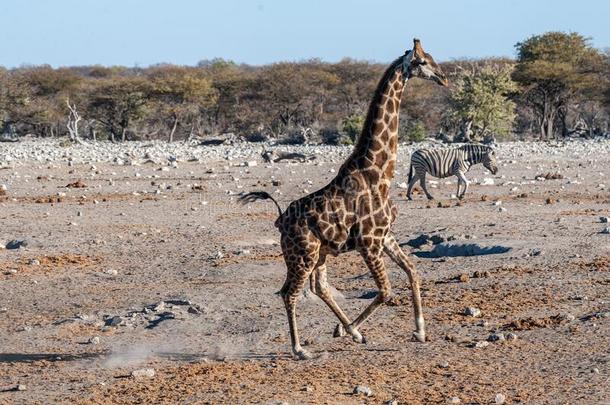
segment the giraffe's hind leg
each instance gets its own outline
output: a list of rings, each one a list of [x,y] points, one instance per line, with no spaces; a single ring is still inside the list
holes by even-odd
[[[350,320],[339,306],[334,299],[329,285],[327,281],[327,274],[325,262],[325,257],[321,257],[317,265],[316,269],[312,272],[310,280],[312,291],[321,298],[337,317],[341,323],[336,326],[333,336],[335,337],[345,336],[345,328],[350,324]]]
[[[366,341],[358,331],[359,326],[369,318],[378,307],[386,302],[390,298],[391,292],[391,288],[381,253],[375,254],[370,251],[364,250],[361,253],[374,279],[379,290],[378,294],[365,310],[350,324],[345,328],[346,332],[350,334],[355,342],[361,343],[365,343]]]
[[[280,292],[285,305],[288,319],[292,350],[293,354],[299,359],[303,360],[311,358],[311,354],[301,347],[299,337],[296,319],[296,303],[299,296],[307,279],[313,270],[318,260],[319,248],[319,243],[318,246],[298,246],[293,249],[287,249],[283,246],[285,260],[287,267],[287,278]],[[290,250],[289,254],[286,250]]]
[[[402,250],[392,234],[388,234],[385,239],[384,246],[384,251],[401,269],[407,273],[411,286],[416,330],[412,336],[420,342],[424,342],[426,338],[425,329],[421,300],[419,277],[413,264]]]

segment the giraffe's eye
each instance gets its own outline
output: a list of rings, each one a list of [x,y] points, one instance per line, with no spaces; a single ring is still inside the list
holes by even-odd
[[[422,60],[420,63],[420,65],[426,65],[429,63],[425,60]]]

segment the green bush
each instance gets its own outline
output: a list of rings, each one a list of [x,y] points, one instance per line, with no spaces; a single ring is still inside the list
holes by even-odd
[[[427,132],[424,125],[421,121],[415,121],[407,124],[406,136],[409,141],[416,142],[420,142],[425,140],[427,136]]]
[[[366,118],[362,115],[358,114],[354,114],[347,117],[342,121],[341,126],[341,133],[346,136],[350,139],[352,143],[356,141],[362,131],[363,125]]]

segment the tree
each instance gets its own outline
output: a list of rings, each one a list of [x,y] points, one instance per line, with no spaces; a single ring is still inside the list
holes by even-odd
[[[450,115],[460,127],[470,129],[475,139],[479,140],[488,135],[506,135],[510,133],[516,117],[515,112],[515,103],[507,97],[516,91],[516,85],[511,79],[512,66],[504,64],[500,65],[489,63],[480,68],[474,67],[470,70],[464,70],[456,77],[451,94],[451,102]]]
[[[200,109],[208,108],[215,103],[216,95],[210,81],[204,77],[202,71],[198,70],[173,66],[168,66],[155,69],[148,74],[151,81],[151,94],[157,103],[157,110],[167,123],[170,129],[168,139],[169,143],[173,141],[177,127],[189,120],[192,133],[198,121],[198,116]]]
[[[94,81],[88,91],[89,104],[87,110],[92,118],[94,118],[104,126],[110,132],[113,143],[119,135],[122,141],[126,141],[126,133],[129,126],[133,121],[141,118],[145,111],[145,107],[149,101],[150,87],[147,81],[141,77],[131,77],[114,77],[107,79],[98,79]]]
[[[512,78],[523,86],[523,100],[532,110],[537,118],[541,139],[553,138],[555,134],[555,124],[558,120],[563,126],[563,133],[567,135],[567,126],[566,122],[567,112],[570,102],[579,91],[594,79],[596,74],[594,66],[598,66],[601,56],[598,51],[590,46],[587,39],[577,33],[549,32],[542,35],[535,35],[522,42],[516,44],[518,56],[517,64]]]

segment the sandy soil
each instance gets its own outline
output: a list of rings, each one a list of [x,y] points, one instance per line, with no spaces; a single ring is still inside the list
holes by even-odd
[[[430,342],[423,344],[412,341],[413,319],[406,275],[386,260],[396,297],[360,329],[368,342],[363,346],[346,338],[332,338],[336,318],[317,298],[306,292],[298,305],[301,336],[316,358],[297,362],[290,357],[288,330],[282,302],[276,294],[286,276],[274,224],[275,206],[265,201],[244,208],[236,204],[236,193],[254,189],[276,190],[282,204],[324,185],[334,174],[337,162],[236,166],[226,162],[179,163],[178,168],[161,171],[159,163],[134,166],[30,163],[0,170],[0,184],[8,184],[6,195],[0,197],[0,242],[27,239],[26,248],[0,250],[0,403],[202,403],[379,404],[392,399],[402,404],[458,403],[490,404],[500,393],[508,404],[610,404],[610,235],[604,234],[600,216],[610,216],[610,195],[604,185],[610,175],[610,156],[604,155],[593,161],[580,161],[566,149],[551,156],[529,154],[502,163],[494,185],[472,185],[463,203],[448,197],[455,192],[455,179],[443,180],[432,191],[439,199],[431,203],[420,196],[408,203],[401,188],[391,190],[400,213],[393,230],[402,243],[423,234],[455,237],[450,243],[510,247],[507,253],[474,256],[430,257],[431,244],[410,250],[423,280],[423,298]],[[331,259],[328,273],[342,307],[353,317],[371,301],[374,284],[356,253]],[[484,343],[492,333],[514,334],[518,339]],[[131,371],[154,367],[153,378],[133,378]],[[536,174],[562,172],[564,179],[535,181]],[[406,181],[406,159],[402,155],[396,184]],[[373,396],[351,394],[357,384],[369,387]],[[480,317],[464,316],[466,306],[481,309]],[[494,177],[477,167],[468,177]],[[111,326],[114,316],[121,316],[119,325]],[[83,187],[65,187],[80,180]]]

